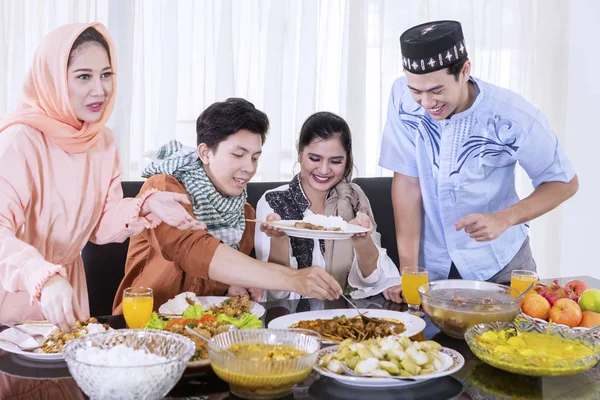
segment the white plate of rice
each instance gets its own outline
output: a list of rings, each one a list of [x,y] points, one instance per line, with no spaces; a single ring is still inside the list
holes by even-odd
[[[294,237],[316,239],[339,240],[349,239],[354,235],[358,233],[366,233],[370,229],[356,225],[350,224],[338,216],[328,216],[317,214],[304,216],[303,220],[285,220],[266,222],[281,229],[289,236]],[[323,230],[319,230],[297,227],[296,223],[307,223],[324,228]]]

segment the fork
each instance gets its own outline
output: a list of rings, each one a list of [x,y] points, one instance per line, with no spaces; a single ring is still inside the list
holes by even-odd
[[[0,341],[3,342],[11,344],[15,346],[22,351],[32,352],[40,348],[40,345],[27,347],[26,346],[22,346],[18,344],[8,340],[0,338]]]
[[[379,321],[374,320],[368,317],[360,311],[360,309],[351,301],[342,293],[341,296],[342,297],[353,307],[364,320],[373,322],[378,323]]]
[[[416,381],[416,379],[404,377],[396,376],[392,375],[383,377],[369,374],[361,374],[356,372],[347,366],[343,364],[340,364],[342,369],[344,373],[350,376],[361,377],[369,377],[380,378],[393,379],[412,382]]]
[[[374,319],[366,316],[365,314],[361,312],[359,308],[342,293],[341,296],[342,297],[357,311],[359,315],[364,321],[368,322],[372,322],[375,324],[380,324],[383,322],[380,320]],[[398,324],[392,323],[389,324],[393,326],[391,329],[393,333],[397,334],[401,334],[406,329],[403,329],[399,328]]]
[[[21,328],[16,325],[11,323],[3,322],[4,323],[0,323],[1,324],[13,329],[28,336],[33,338],[37,342],[43,341],[45,338],[45,336],[41,334],[35,333],[30,333]]]

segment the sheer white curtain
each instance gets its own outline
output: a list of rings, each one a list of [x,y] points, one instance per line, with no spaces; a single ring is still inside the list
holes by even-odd
[[[35,47],[44,33],[66,22],[98,20],[106,24],[113,35],[118,49],[118,99],[110,124],[118,137],[126,179],[138,179],[143,163],[142,154],[174,138],[195,146],[195,120],[203,109],[212,103],[233,96],[246,98],[269,115],[271,128],[260,162],[257,180],[283,180],[291,178],[296,157],[295,143],[301,124],[312,112],[326,110],[338,113],[347,119],[353,132],[356,167],[360,176],[390,175],[376,166],[390,87],[394,80],[402,74],[398,38],[402,31],[415,24],[436,19],[455,19],[462,22],[475,76],[518,92],[544,111],[563,143],[565,118],[566,62],[560,62],[569,48],[568,27],[569,2],[558,0],[427,0],[111,0],[0,0],[0,105],[0,116],[14,108]],[[557,274],[561,220],[557,211],[533,223],[532,240],[537,260],[544,275]],[[524,196],[532,189],[519,173],[519,190]]]

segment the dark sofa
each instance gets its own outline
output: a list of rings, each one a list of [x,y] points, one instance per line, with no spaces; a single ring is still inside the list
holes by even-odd
[[[124,275],[124,269],[129,240],[122,243],[115,243],[104,245],[89,243],[83,248],[82,255],[84,264],[89,295],[90,310],[92,316],[108,315],[112,313],[112,306],[115,294]],[[363,189],[370,201],[377,225],[382,237],[382,246],[387,249],[389,255],[396,265],[398,265],[398,257],[395,239],[395,230],[391,197],[391,178],[357,178],[352,180]],[[282,182],[257,182],[248,184],[248,201],[254,208],[265,191],[282,185]],[[139,181],[124,181],[122,184],[125,197],[134,197],[138,194],[143,182]]]

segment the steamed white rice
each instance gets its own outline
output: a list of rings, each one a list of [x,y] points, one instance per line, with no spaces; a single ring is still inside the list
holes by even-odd
[[[142,349],[134,349],[123,344],[118,344],[111,348],[107,349],[93,348],[91,347],[79,349],[76,354],[76,359],[81,362],[94,365],[114,367],[137,366],[147,366],[162,363],[169,359],[155,354],[148,353]]]
[[[79,378],[78,383],[91,398],[128,400],[135,399],[145,399],[160,398],[150,394],[149,390],[156,389],[156,382],[166,379],[169,374],[168,370],[164,365],[168,358],[147,352],[142,349],[133,349],[121,343],[109,349],[89,348],[79,349],[75,355],[76,359],[89,365],[79,365]]]
[[[190,298],[196,302],[198,298],[194,292],[184,292],[177,295],[160,306],[158,310],[159,313],[168,314],[181,314],[191,305],[186,301],[186,297]]]
[[[318,214],[314,214],[312,215],[308,215],[303,218],[303,222],[306,222],[315,225],[321,226],[327,229],[335,228],[339,228],[343,230],[347,230],[348,223],[339,216],[329,216]]]

